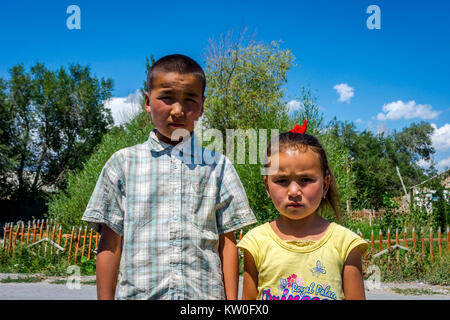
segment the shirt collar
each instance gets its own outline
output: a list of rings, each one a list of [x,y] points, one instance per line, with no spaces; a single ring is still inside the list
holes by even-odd
[[[185,156],[195,155],[197,152],[201,152],[202,148],[198,143],[198,140],[194,132],[191,132],[190,137],[185,139],[184,141],[174,146],[164,142],[159,139],[156,134],[156,127],[149,133],[149,143],[151,150],[156,152],[169,151],[173,152],[172,149],[176,152],[177,151],[181,152]]]

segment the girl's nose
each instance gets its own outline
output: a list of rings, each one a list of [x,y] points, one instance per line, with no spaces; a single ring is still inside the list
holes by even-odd
[[[288,187],[288,196],[294,197],[301,196],[301,189],[299,185],[294,181],[290,183]]]

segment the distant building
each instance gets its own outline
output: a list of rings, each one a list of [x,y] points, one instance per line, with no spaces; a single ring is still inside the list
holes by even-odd
[[[411,196],[414,204],[420,207],[424,207],[429,214],[432,210],[432,204],[433,200],[437,200],[436,190],[428,189],[430,188],[425,187],[426,183],[431,181],[435,179],[439,179],[441,184],[445,189],[443,193],[446,200],[450,202],[450,170],[447,170],[412,187],[411,188]]]

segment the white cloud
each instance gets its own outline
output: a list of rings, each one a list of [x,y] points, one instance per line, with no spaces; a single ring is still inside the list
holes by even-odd
[[[336,90],[340,97],[339,97],[338,101],[350,103],[350,99],[354,96],[354,88],[353,88],[348,85],[344,83],[343,83],[336,85],[332,88]]]
[[[449,157],[445,159],[444,159],[439,162],[438,162],[437,166],[438,168],[443,170],[443,169],[450,167],[450,157]]]
[[[437,117],[440,112],[433,110],[431,105],[426,105],[418,104],[414,101],[404,102],[400,100],[399,101],[386,104],[383,105],[382,109],[384,113],[379,113],[377,116],[377,120],[383,121],[388,120],[398,120],[403,118],[408,119],[416,118],[425,119],[433,119]]]
[[[287,105],[288,111],[291,112],[295,111],[301,108],[302,107],[302,103],[300,101],[296,100],[292,100],[287,103]]]
[[[431,160],[428,161],[422,158],[423,159],[420,159],[416,162],[418,166],[419,166],[425,169],[430,167],[431,163]]]
[[[141,103],[142,95],[139,89],[135,92],[125,97],[115,97],[111,98],[105,102],[105,106],[111,110],[113,119],[114,119],[114,124],[118,126],[132,119],[135,115],[141,111]]]
[[[357,123],[364,123],[364,121],[359,118],[358,118],[354,121]]]
[[[435,129],[431,137],[432,142],[433,146],[436,150],[437,151],[445,151],[449,149],[450,149],[450,124],[448,123],[447,123],[443,126],[439,128],[433,123],[430,125]]]

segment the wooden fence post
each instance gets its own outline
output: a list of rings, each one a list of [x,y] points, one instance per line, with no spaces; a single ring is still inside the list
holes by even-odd
[[[379,251],[380,253],[383,249],[382,248],[382,232],[380,228],[379,233]]]
[[[425,237],[423,230],[423,228],[421,228],[421,243],[422,255],[425,255],[424,244],[424,235]]]
[[[39,230],[40,230],[39,233],[39,240],[43,239],[42,238],[43,229],[44,225],[44,219],[42,219]]]
[[[60,224],[58,234],[58,238],[57,242],[59,246],[61,242],[62,229],[62,226]]]
[[[84,255],[86,241],[87,235],[87,226],[85,226],[84,231],[83,241],[82,252],[81,256],[83,257]]]
[[[89,242],[88,251],[88,255],[87,259],[90,260],[91,251],[92,239],[93,234],[93,230],[91,227],[90,230]]]
[[[371,233],[371,248],[374,249],[374,233],[372,228]]]
[[[438,243],[439,257],[443,256],[442,255],[441,239],[441,229],[439,226],[438,231]]]
[[[413,248],[414,252],[416,250],[416,246],[415,233],[415,229],[413,226],[412,230],[412,234]]]
[[[71,234],[70,238],[69,251],[68,257],[68,261],[70,261],[70,258],[72,246],[74,232],[74,228],[75,228],[73,225]]]
[[[35,230],[36,226],[34,218],[33,221],[33,228],[32,239],[32,243],[36,242],[35,241],[35,234],[36,228]]]
[[[405,226],[404,233],[404,244],[405,248],[408,248],[407,233],[407,229]]]
[[[82,227],[80,225],[77,238],[75,245],[74,263],[75,265],[76,263],[78,250],[81,234]]]
[[[8,249],[8,253],[11,250],[12,240],[13,227],[13,223],[10,223],[9,226],[9,238]]]
[[[24,223],[22,222],[21,236],[21,240],[20,243],[23,244],[24,232]]]
[[[429,240],[430,244],[430,260],[433,260],[433,238],[432,227],[430,227],[430,236]]]
[[[390,246],[391,239],[390,234],[390,230],[389,227],[387,233],[388,231],[387,240],[388,238],[387,242],[388,240],[387,245],[389,249],[391,245]]]

